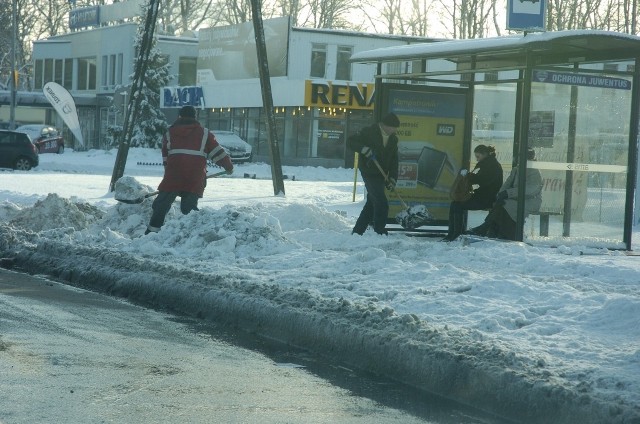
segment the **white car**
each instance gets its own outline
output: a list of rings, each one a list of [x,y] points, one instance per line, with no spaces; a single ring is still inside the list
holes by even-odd
[[[252,159],[252,146],[246,142],[233,132],[229,131],[212,131],[218,142],[226,151],[231,158],[233,163],[237,163],[250,162]]]

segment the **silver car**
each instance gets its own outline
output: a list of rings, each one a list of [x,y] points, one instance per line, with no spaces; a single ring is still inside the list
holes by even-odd
[[[229,131],[214,131],[213,132],[218,142],[225,150],[231,158],[233,163],[237,163],[250,162],[252,159],[252,146],[246,142],[233,132]]]

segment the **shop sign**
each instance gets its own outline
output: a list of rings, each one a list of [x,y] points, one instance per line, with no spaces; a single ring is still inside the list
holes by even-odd
[[[315,81],[307,80],[305,86],[305,106],[312,107],[329,107],[351,109],[373,110],[375,88],[374,84],[356,83],[339,83],[328,81]]]
[[[100,6],[92,6],[94,7],[89,7],[74,9],[69,12],[69,28],[73,30],[88,27],[99,26],[100,22]]]
[[[188,86],[186,87],[164,87],[161,98],[161,108],[178,108],[189,105],[196,107],[204,107],[204,99],[202,87],[196,86]]]

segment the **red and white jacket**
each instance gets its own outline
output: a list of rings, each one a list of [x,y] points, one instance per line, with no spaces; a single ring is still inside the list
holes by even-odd
[[[190,192],[202,197],[204,191],[206,174],[206,161],[210,160],[228,171],[233,171],[233,164],[223,147],[219,145],[214,135],[200,125],[198,121],[194,119],[179,118],[169,129],[163,138],[162,152],[165,169],[164,177],[158,188],[159,191],[174,192]]]

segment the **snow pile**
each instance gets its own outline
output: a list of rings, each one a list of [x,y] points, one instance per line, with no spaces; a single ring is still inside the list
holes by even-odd
[[[141,183],[133,177],[129,176],[123,176],[115,183],[115,194],[114,196],[116,200],[121,200],[134,201],[142,198],[146,195],[155,191],[149,186]]]
[[[9,223],[14,226],[36,232],[69,227],[79,231],[87,228],[91,224],[102,218],[103,212],[88,203],[74,202],[68,199],[61,198],[56,194],[51,193],[43,200],[39,201],[32,207],[18,211]]]
[[[220,210],[205,209],[182,217],[175,209],[174,214],[180,215],[174,219],[168,219],[160,232],[132,240],[128,250],[147,255],[166,255],[181,256],[204,261],[210,260],[234,261],[241,258],[246,259],[284,253],[299,247],[296,244],[288,241],[283,233],[278,220],[266,213],[259,211],[260,207],[252,208],[245,207],[239,208],[226,207]]]

